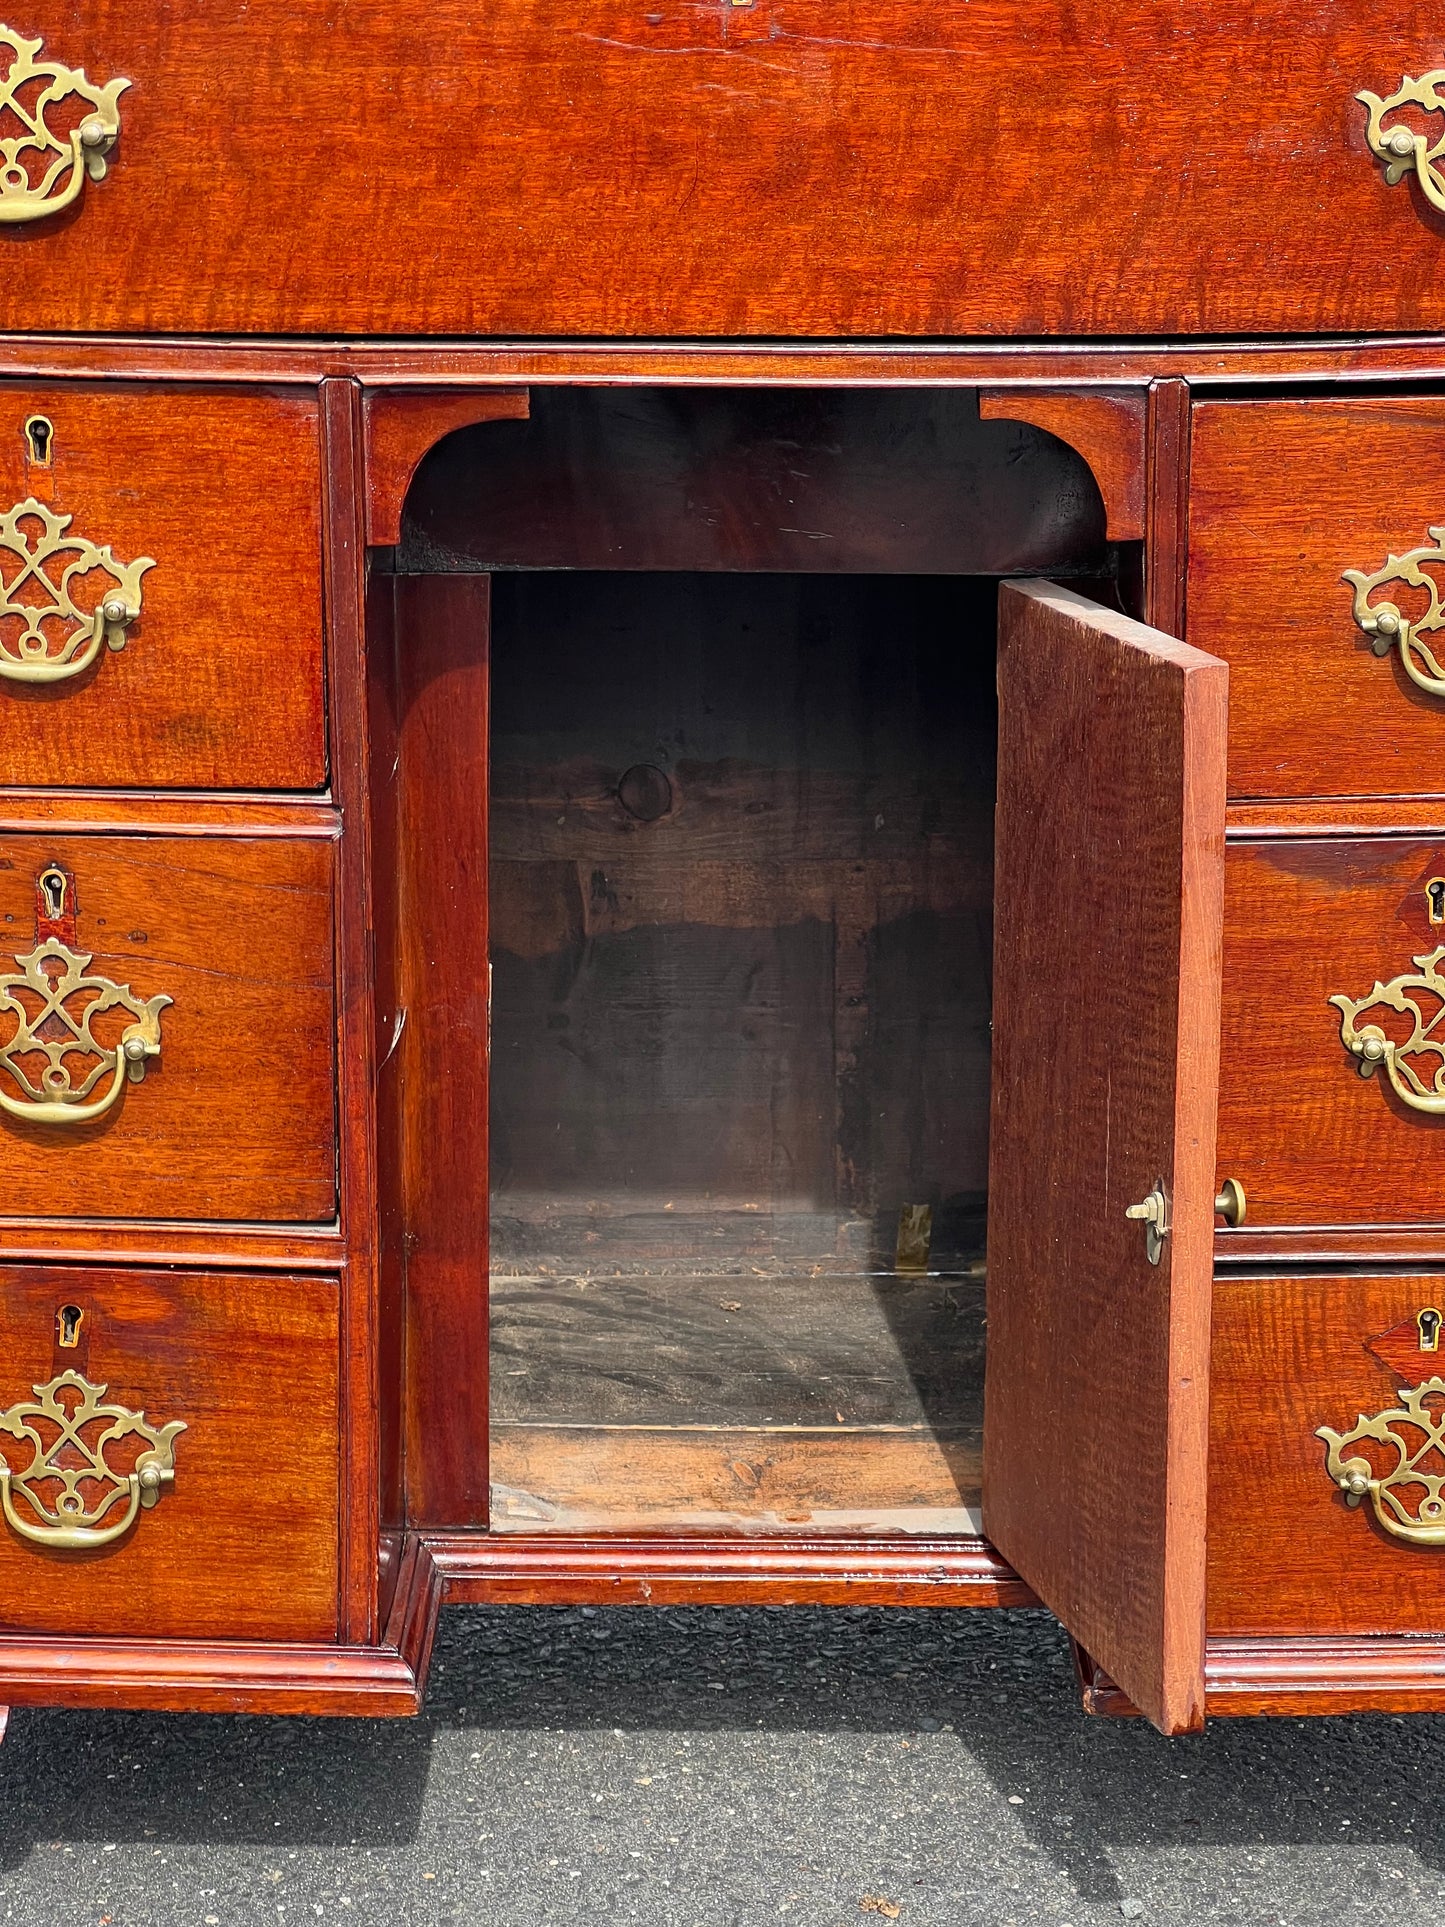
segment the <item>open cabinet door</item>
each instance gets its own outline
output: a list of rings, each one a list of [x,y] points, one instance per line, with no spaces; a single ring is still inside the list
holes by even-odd
[[[1005,583],[1000,590],[998,676],[1000,703],[983,1523],[988,1537],[1141,1711],[1166,1733],[1197,1728],[1203,1721],[1207,1415],[1223,880],[1227,674],[1226,664],[1053,584]],[[1127,1213],[1159,1190],[1165,1229]]]

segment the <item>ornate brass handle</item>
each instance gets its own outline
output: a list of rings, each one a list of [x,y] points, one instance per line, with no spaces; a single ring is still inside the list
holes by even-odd
[[[143,1081],[149,1060],[161,1055],[160,1017],[173,998],[162,993],[142,1001],[126,986],[89,971],[92,954],[75,951],[58,932],[75,928],[69,876],[53,865],[38,878],[38,901],[51,913],[38,912],[36,948],[14,956],[20,971],[0,975],[0,1021],[12,1018],[14,1029],[0,1045],[0,1067],[21,1089],[18,1097],[0,1081],[0,1111],[28,1123],[77,1127],[100,1118],[114,1107],[126,1083]],[[95,1034],[96,1021],[115,1009],[127,1012],[133,1020],[110,1045]],[[25,1059],[44,1058],[37,1076],[25,1068]],[[77,1077],[66,1060],[81,1059]]]
[[[153,1426],[143,1413],[104,1402],[108,1389],[69,1369],[47,1383],[33,1386],[34,1402],[21,1402],[0,1413],[0,1433],[10,1434],[31,1452],[30,1460],[17,1471],[0,1455],[0,1499],[7,1522],[22,1538],[51,1549],[86,1550],[112,1543],[131,1529],[141,1509],[151,1509],[174,1480],[174,1441],[188,1427],[180,1420]],[[145,1448],[125,1472],[111,1466],[106,1455],[112,1446],[131,1437],[143,1440]]]
[[[1370,639],[1374,654],[1383,657],[1396,646],[1406,672],[1416,685],[1432,695],[1445,696],[1445,668],[1424,639],[1445,628],[1445,605],[1436,571],[1445,572],[1445,527],[1428,529],[1431,544],[1401,555],[1389,555],[1384,565],[1372,573],[1346,569],[1341,577],[1354,588],[1353,616],[1357,625]],[[1424,613],[1411,620],[1392,599],[1371,600],[1375,590],[1394,583],[1423,592],[1428,601]]]
[[[8,52],[9,64],[0,83],[0,116],[27,130],[18,137],[0,139],[0,224],[39,220],[65,209],[79,198],[87,178],[103,181],[120,131],[119,97],[132,83],[119,78],[97,87],[82,71],[38,59],[44,38],[28,39],[8,27],[0,25],[0,59]],[[68,135],[54,132],[45,118],[51,109],[76,96],[91,108]]]
[[[1354,1509],[1368,1496],[1376,1519],[1387,1533],[1418,1545],[1445,1546],[1445,1471],[1440,1470],[1445,1458],[1445,1379],[1434,1377],[1400,1395],[1401,1403],[1373,1416],[1360,1415],[1355,1426],[1343,1434],[1321,1426],[1315,1434],[1327,1444],[1326,1471]],[[1347,1455],[1350,1448],[1368,1440],[1376,1443],[1395,1459],[1382,1473],[1363,1455]]]
[[[156,564],[144,555],[132,563],[120,563],[109,548],[68,533],[73,517],[57,515],[32,496],[0,516],[0,561],[11,557],[18,564],[0,596],[0,678],[29,683],[53,683],[79,676],[89,668],[105,642],[115,652],[125,647],[127,629],[142,613],[142,576]],[[85,581],[97,571],[103,571],[114,583],[89,610],[78,605],[71,587]],[[28,528],[40,525],[33,539]]]
[[[1416,107],[1425,114],[1445,112],[1445,70],[1434,70],[1416,79],[1406,76],[1393,94],[1383,98],[1365,89],[1355,96],[1368,110],[1366,138],[1373,153],[1383,165],[1387,182],[1395,186],[1413,170],[1426,196],[1437,209],[1445,213],[1445,178],[1435,165],[1445,150],[1445,122],[1433,141],[1402,123],[1387,128],[1386,117],[1398,108]]]
[[[1358,1000],[1336,993],[1328,1001],[1339,1009],[1341,1044],[1358,1059],[1357,1068],[1364,1077],[1383,1067],[1391,1085],[1401,1100],[1412,1108],[1431,1114],[1445,1114],[1445,978],[1439,970],[1445,953],[1444,945],[1414,958],[1417,973],[1405,973],[1386,983],[1377,981],[1370,992]],[[1393,1010],[1409,1021],[1409,1034],[1397,1043],[1379,1024],[1358,1022],[1362,1014],[1372,1008]]]

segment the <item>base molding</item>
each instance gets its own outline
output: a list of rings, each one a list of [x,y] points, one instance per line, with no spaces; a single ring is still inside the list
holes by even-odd
[[[1445,1712],[1445,1635],[1358,1634],[1341,1636],[1270,1636],[1210,1638],[1205,1646],[1205,1717],[1308,1716],[1365,1712]],[[1085,1712],[1107,1718],[1137,1717],[1137,1709],[1107,1673],[1074,1642],[1074,1653]]]
[[[1038,1604],[1033,1594],[985,1540],[966,1538],[858,1538],[744,1535],[595,1536],[476,1532],[426,1534],[425,1545],[444,1577],[447,1603],[559,1605],[725,1605],[1022,1606]]]
[[[1356,1635],[1288,1638],[1272,1637],[1209,1639],[1206,1652],[1206,1712],[1211,1715],[1306,1715],[1370,1711],[1386,1712],[1445,1711],[1445,1635]]]
[[[408,1717],[420,1710],[444,1583],[425,1546],[417,1540],[405,1549],[387,1625],[379,1646],[51,1637],[31,1634],[0,1635],[0,1705],[171,1711]]]

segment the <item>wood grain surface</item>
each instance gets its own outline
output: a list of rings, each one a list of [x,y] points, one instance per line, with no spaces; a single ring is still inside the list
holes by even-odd
[[[721,1605],[1024,1606],[1036,1604],[1033,1594],[988,1545],[974,1537],[712,1534],[611,1534],[589,1537],[476,1532],[427,1535],[426,1546],[446,1578],[448,1603]]]
[[[981,1462],[983,1291],[981,1279],[839,1276],[756,1276],[747,1271],[719,1276],[492,1280],[492,1515],[497,1529],[557,1531],[719,1529],[976,1532]]]
[[[335,1072],[331,844],[315,839],[0,836],[0,923],[4,960],[34,948],[36,874],[56,861],[75,877],[78,951],[92,954],[91,968],[145,998],[164,993],[175,1001],[161,1013],[162,1053],[106,1116],[85,1127],[36,1126],[5,1114],[0,1131],[9,1158],[3,1209],[17,1218],[215,1219],[281,1222],[330,1220],[336,1211]],[[97,1035],[119,1014],[97,1020]]]
[[[1392,555],[1430,546],[1429,529],[1442,523],[1439,477],[1445,454],[1445,402],[1429,397],[1312,398],[1196,405],[1193,414],[1187,634],[1192,643],[1231,662],[1230,793],[1240,797],[1439,795],[1445,788],[1445,700],[1422,691],[1405,675],[1397,649],[1378,659],[1352,617],[1354,589],[1340,578],[1347,567],[1372,574]],[[1422,591],[1381,590],[1413,616],[1427,606]]]
[[[405,1480],[408,1522],[415,1527],[484,1524],[487,1518],[488,1232],[489,1029],[491,968],[488,959],[488,756],[489,580],[484,577],[398,579],[395,628],[400,693],[396,809],[399,854],[396,886],[397,988],[406,1019],[395,1043],[400,1060],[398,1141],[405,1251]]]
[[[111,547],[122,563],[149,555],[156,564],[142,579],[142,614],[119,653],[104,649],[97,663],[74,681],[31,686],[0,678],[0,771],[6,784],[314,790],[326,782],[321,576],[319,443],[316,398],[300,390],[244,393],[125,385],[22,385],[0,384],[0,511],[34,495],[56,514],[73,518],[69,534]],[[44,468],[28,461],[23,423],[38,412],[53,422],[52,461]],[[76,596],[87,610],[103,591],[81,582]]]
[[[1227,673],[1217,661],[1055,586],[1006,583],[1000,593],[1000,723],[983,1518],[986,1535],[1151,1719],[1167,1732],[1198,1726],[1203,1716],[1205,1469]],[[1171,1230],[1160,1265],[1147,1263],[1143,1228],[1124,1214],[1162,1181],[1170,1201]]]
[[[1320,1425],[1346,1433],[1358,1419],[1393,1407],[1400,1387],[1442,1374],[1439,1354],[1423,1355],[1409,1379],[1393,1372],[1366,1345],[1425,1306],[1441,1306],[1445,1276],[1427,1273],[1389,1277],[1311,1275],[1219,1280],[1215,1287],[1209,1485],[1209,1629],[1212,1636],[1445,1633],[1445,1563],[1438,1548],[1413,1546],[1388,1535],[1374,1522],[1369,1501],[1353,1510],[1326,1472],[1326,1445],[1314,1435]]]
[[[550,574],[495,577],[492,871],[494,1261],[521,1269],[714,1268],[733,1261],[782,1271],[890,1266],[903,1204],[931,1203],[936,1262],[978,1254],[986,1184],[996,591],[993,584],[939,579]]]
[[[1249,1199],[1247,1229],[1332,1225],[1346,1227],[1440,1225],[1445,1217],[1437,1167],[1445,1119],[1413,1110],[1395,1096],[1383,1071],[1364,1079],[1340,1040],[1339,1011],[1327,1002],[1332,993],[1363,998],[1376,982],[1417,971],[1413,959],[1445,942],[1445,927],[1430,924],[1425,884],[1445,874],[1445,842],[1359,836],[1230,842],[1226,865],[1226,904],[1219,1117],[1219,1170],[1242,1181]],[[1410,1032],[1399,1013],[1372,1009],[1361,1021],[1378,1022],[1400,1040]],[[1428,1081],[1440,1060],[1427,1057],[1416,1062]],[[1433,1016],[1437,1002],[1426,992],[1423,1012]]]
[[[1439,59],[1438,19],[1422,0],[1365,19],[1353,0],[1327,0],[1305,16],[1282,0],[1225,0],[1200,13],[1048,0],[948,0],[925,12],[903,0],[858,0],[843,19],[822,0],[765,0],[746,8],[669,0],[645,16],[611,1],[503,0],[483,11],[463,0],[266,0],[238,12],[230,0],[52,0],[43,19],[47,56],[131,81],[110,176],[57,220],[7,229],[0,326],[37,330],[295,333],[866,336],[1194,334],[1427,328],[1438,321],[1439,232],[1427,209],[1387,184],[1365,145],[1361,86],[1386,92]]]
[[[575,387],[536,390],[529,420],[455,434],[422,462],[406,501],[396,567],[409,573],[494,568],[959,574],[1107,568],[1103,503],[1085,457],[1030,422],[1028,398],[1019,398],[1022,420],[982,420],[976,396],[966,388]],[[1110,403],[1102,424],[1116,431],[1118,410]]]
[[[1078,451],[1088,464],[1105,503],[1107,536],[1113,542],[1140,541],[1144,536],[1148,392],[1143,385],[1130,389],[1048,389],[1037,386],[1007,390],[982,390],[978,409],[983,420],[1011,419],[1031,423]]]
[[[369,393],[364,400],[366,535],[369,544],[390,546],[399,540],[403,503],[417,466],[430,449],[448,435],[465,427],[502,419],[525,419],[529,410],[527,390],[421,390]]]
[[[95,1551],[52,1552],[28,1543],[7,1525],[0,1526],[0,1630],[151,1637],[314,1640],[336,1638],[338,1558],[338,1296],[335,1281],[313,1278],[33,1267],[0,1273],[0,1407],[31,1401],[33,1387],[72,1365],[92,1382],[109,1386],[109,1398],[160,1424],[179,1419],[188,1427],[174,1442],[175,1480],[125,1537]],[[56,1346],[57,1307],[68,1302],[82,1309],[81,1347],[69,1352]],[[29,1463],[29,1448],[0,1432],[0,1450],[14,1471]]]

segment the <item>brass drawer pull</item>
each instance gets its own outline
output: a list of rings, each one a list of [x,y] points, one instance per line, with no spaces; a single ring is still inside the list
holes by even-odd
[[[20,223],[49,217],[71,205],[80,196],[86,179],[103,180],[120,131],[119,97],[132,83],[120,77],[98,87],[82,71],[38,59],[44,38],[28,39],[6,26],[0,26],[0,59],[9,53],[9,65],[0,84],[0,115],[28,130],[17,137],[0,139],[0,223]],[[90,110],[68,134],[56,134],[47,123],[47,112],[74,96],[89,104]]]
[[[156,564],[144,555],[132,563],[120,563],[109,548],[68,533],[72,517],[57,515],[32,496],[0,516],[0,678],[29,683],[52,683],[80,676],[94,662],[104,642],[115,652],[125,647],[127,629],[142,613],[141,577]],[[89,610],[79,606],[71,591],[99,569],[114,583]],[[13,573],[5,565],[12,559],[20,565]],[[34,539],[28,529],[36,523],[40,528]]]
[[[21,1089],[17,1098],[0,1078],[0,1110],[27,1123],[75,1127],[96,1120],[113,1109],[126,1083],[143,1081],[149,1060],[161,1054],[160,1014],[174,999],[163,993],[142,1001],[126,986],[89,971],[92,955],[74,950],[64,937],[73,934],[75,912],[71,878],[54,864],[38,877],[36,948],[14,956],[20,971],[0,975],[0,1020],[13,1019],[13,1032],[0,1043],[0,1067]],[[110,1045],[94,1034],[95,1021],[119,1009],[133,1019]],[[66,1059],[75,1056],[91,1064],[75,1078]],[[25,1067],[25,1059],[45,1059],[36,1076]],[[90,1096],[108,1075],[109,1082],[96,1099]]]
[[[1359,1075],[1369,1076],[1383,1066],[1392,1088],[1405,1104],[1424,1113],[1445,1115],[1445,977],[1439,972],[1445,951],[1445,945],[1414,958],[1417,973],[1404,973],[1387,983],[1377,981],[1370,992],[1358,1000],[1338,993],[1327,1000],[1339,1009],[1341,1043],[1357,1060]],[[1362,1014],[1375,1007],[1393,1010],[1410,1020],[1410,1035],[1397,1044],[1378,1024],[1358,1022]]]
[[[1385,116],[1403,107],[1418,107],[1424,114],[1445,112],[1445,70],[1434,70],[1416,79],[1406,76],[1393,94],[1383,98],[1365,89],[1354,96],[1368,109],[1366,138],[1372,152],[1383,165],[1387,182],[1394,186],[1414,171],[1426,196],[1435,208],[1445,213],[1445,178],[1435,165],[1445,151],[1445,125],[1434,142],[1402,123],[1386,128]]]
[[[1399,1394],[1402,1403],[1370,1417],[1361,1414],[1355,1426],[1343,1434],[1322,1426],[1315,1433],[1327,1446],[1326,1470],[1353,1509],[1369,1497],[1376,1520],[1388,1534],[1418,1545],[1445,1546],[1445,1472],[1438,1469],[1445,1459],[1445,1379],[1435,1377]],[[1352,1447],[1370,1439],[1394,1455],[1394,1463],[1378,1474],[1370,1460],[1360,1455],[1345,1456]]]
[[[0,1455],[0,1499],[7,1522],[22,1538],[51,1549],[86,1550],[112,1543],[131,1529],[141,1509],[152,1509],[175,1476],[174,1441],[188,1426],[178,1420],[156,1427],[142,1413],[104,1401],[109,1386],[93,1383],[69,1369],[47,1383],[33,1386],[34,1402],[21,1402],[0,1413],[0,1428],[30,1450],[30,1461],[17,1472]],[[110,1446],[127,1439],[144,1440],[145,1448],[124,1473],[108,1464]]]
[[[1395,646],[1408,676],[1419,687],[1432,695],[1445,696],[1445,668],[1424,638],[1445,629],[1445,609],[1438,572],[1445,572],[1445,528],[1429,528],[1430,545],[1398,556],[1389,555],[1383,567],[1372,573],[1346,569],[1342,578],[1354,588],[1353,620],[1370,639],[1374,653],[1382,658]],[[1429,603],[1424,613],[1412,620],[1391,600],[1370,601],[1375,590],[1394,582],[1423,592]]]

